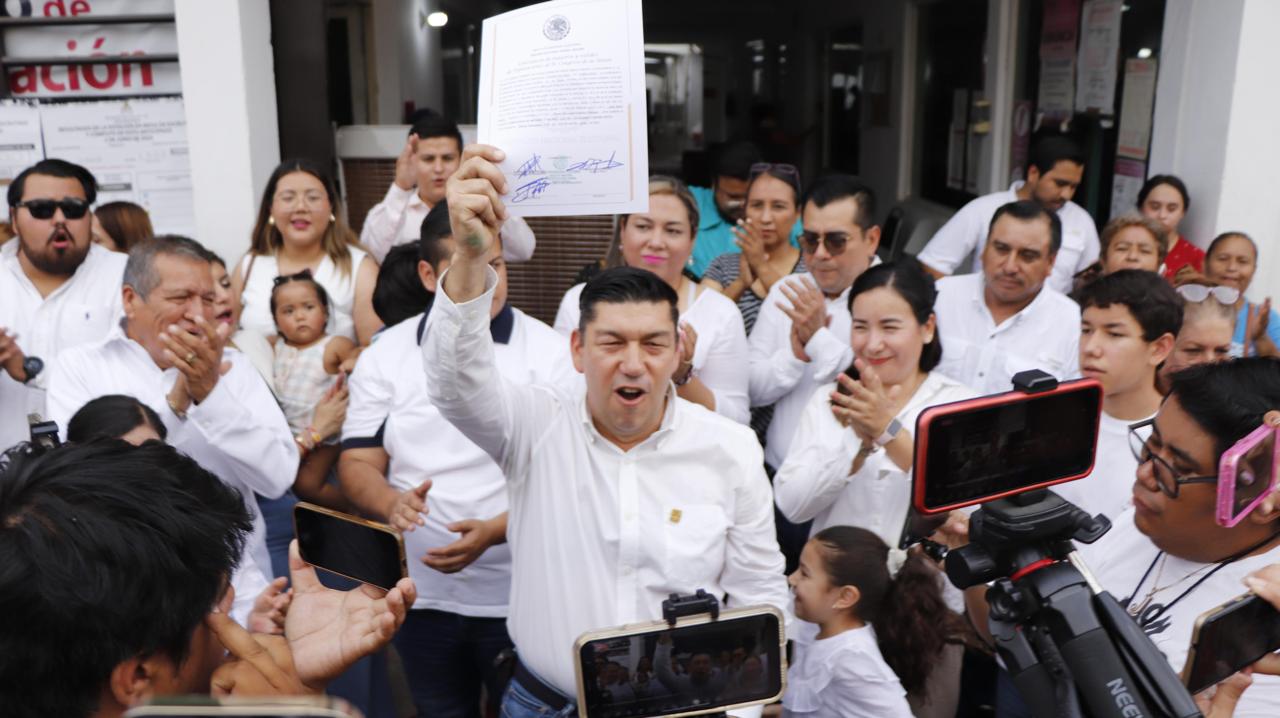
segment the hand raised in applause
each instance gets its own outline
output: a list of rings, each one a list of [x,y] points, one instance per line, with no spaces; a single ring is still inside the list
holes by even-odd
[[[405,191],[415,189],[417,181],[416,160],[419,137],[415,134],[410,134],[401,152],[396,159],[394,182],[396,186]]]
[[[160,338],[166,347],[164,355],[185,379],[187,391],[192,401],[198,405],[212,392],[221,376],[231,369],[231,363],[223,360],[223,350],[230,333],[230,326],[225,324],[215,327],[202,316],[189,314],[185,317],[197,326],[198,332],[188,331],[176,325],[170,325],[166,331],[161,333]]]
[[[446,192],[453,236],[456,242],[456,254],[471,259],[482,259],[493,244],[506,217],[506,208],[500,197],[507,189],[507,181],[497,165],[506,157],[500,149],[486,145],[470,145],[464,150],[459,170],[447,181]]]
[[[783,282],[781,292],[790,303],[790,307],[785,303],[778,304],[782,311],[792,320],[793,330],[792,336],[793,350],[801,361],[809,361],[803,349],[815,333],[829,324],[830,318],[826,310],[825,299],[820,289],[808,278],[803,277],[796,280]]]

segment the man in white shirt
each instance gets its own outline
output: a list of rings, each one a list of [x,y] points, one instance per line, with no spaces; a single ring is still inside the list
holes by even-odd
[[[9,221],[17,237],[0,247],[0,368],[0,451],[28,438],[28,413],[46,414],[45,393],[48,378],[60,352],[71,347],[100,340],[109,332],[120,316],[120,283],[127,257],[109,251],[91,241],[91,215],[88,210],[96,198],[97,182],[86,168],[60,160],[48,158],[22,171],[8,187]]]
[[[449,423],[431,403],[421,363],[405,359],[419,354],[430,310],[386,329],[362,355],[349,382],[350,400],[343,430],[343,451],[337,468],[344,493],[364,515],[389,523],[403,531],[410,574],[421,591],[395,640],[420,716],[473,716],[480,704],[482,682],[495,712],[504,686],[494,663],[501,650],[512,647],[505,626],[511,574],[511,552],[506,545],[507,487],[501,470],[492,457]],[[498,371],[511,383],[569,386],[576,377],[563,336],[507,304],[505,265],[497,242],[484,258],[499,276],[488,317]],[[419,242],[419,275],[426,290],[433,294],[454,250],[445,201],[435,205]]]
[[[1169,356],[1182,322],[1182,301],[1166,280],[1152,271],[1122,270],[1100,278],[1083,288],[1078,297],[1082,311],[1080,362],[1082,376],[1098,380],[1103,386],[1103,404],[1093,473],[1083,479],[1055,487],[1055,492],[1093,515],[1101,513],[1114,521],[1131,504],[1132,484],[1138,462],[1130,446],[1130,425],[1147,424],[1155,415],[1163,399],[1154,382],[1158,366]],[[1137,433],[1144,440],[1151,431],[1144,425]]]
[[[944,350],[938,371],[986,395],[1010,390],[1013,374],[1028,369],[1042,369],[1062,381],[1078,377],[1080,309],[1073,300],[1045,285],[1061,243],[1061,225],[1057,216],[1033,201],[1019,201],[1000,206],[992,220],[987,241],[982,254],[983,273],[942,278],[937,283],[938,295],[935,312]]]
[[[395,245],[418,241],[420,226],[431,208],[445,198],[445,183],[458,169],[463,143],[462,136],[456,124],[438,114],[426,113],[414,122],[405,145],[396,162],[395,178],[383,201],[371,209],[365,217],[360,236],[361,243],[380,264]],[[503,223],[501,234],[505,261],[513,262],[526,261],[531,258],[535,247],[535,236],[523,219],[514,217]]]
[[[736,606],[763,604],[785,607],[789,601],[774,533],[771,494],[757,441],[750,429],[676,397],[670,380],[679,363],[677,297],[668,285],[650,272],[624,267],[601,272],[583,291],[581,325],[569,340],[575,368],[585,375],[585,396],[547,387],[511,383],[497,369],[487,321],[498,276],[483,262],[506,212],[498,195],[508,184],[496,165],[505,156],[493,147],[472,146],[449,184],[448,197],[457,249],[432,308],[423,351],[429,396],[444,417],[494,458],[507,478],[513,563],[509,629],[521,659],[503,702],[503,713],[513,718],[571,712],[576,691],[573,642],[587,631],[660,617],[662,601],[671,593],[689,593],[700,587]]]
[[[278,499],[292,484],[299,465],[299,450],[276,400],[248,359],[236,350],[224,350],[228,325],[215,329],[212,274],[203,246],[185,237],[161,236],[130,251],[121,294],[125,317],[102,341],[65,350],[49,379],[48,404],[50,417],[64,430],[70,417],[90,399],[114,393],[132,396],[157,411],[168,430],[168,441],[241,493],[255,526],[246,546],[259,567],[272,566],[265,542],[265,527],[252,492]]]
[[[918,257],[937,278],[963,271],[965,260],[973,254],[970,272],[982,272],[982,260],[979,251],[985,242],[994,212],[1001,206],[1020,200],[1034,201],[1059,217],[1062,227],[1062,240],[1049,284],[1064,295],[1072,290],[1072,277],[1095,262],[1100,254],[1096,224],[1088,212],[1071,200],[1082,179],[1084,168],[1084,155],[1076,143],[1064,137],[1054,136],[1038,141],[1031,151],[1025,182],[1014,182],[1008,190],[976,198],[960,209],[934,236]]]

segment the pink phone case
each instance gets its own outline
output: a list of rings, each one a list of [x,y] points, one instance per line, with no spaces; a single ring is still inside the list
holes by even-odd
[[[1236,525],[1267,497],[1276,490],[1276,471],[1280,463],[1280,430],[1272,426],[1264,425],[1259,427],[1223,453],[1220,460],[1218,482],[1217,521],[1219,525],[1230,528]],[[1233,509],[1237,479],[1241,461],[1248,452],[1271,436],[1276,436],[1273,446],[1269,476],[1266,480],[1270,483],[1245,507],[1239,513],[1233,514]]]

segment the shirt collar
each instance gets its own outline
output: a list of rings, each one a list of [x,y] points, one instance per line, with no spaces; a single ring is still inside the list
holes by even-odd
[[[513,310],[509,303],[504,305],[502,309],[490,322],[490,331],[493,341],[498,344],[509,344],[514,331],[515,319]],[[416,331],[416,343],[421,346],[426,330],[430,309],[430,304],[422,315]]]
[[[1030,303],[1021,310],[1009,318],[1006,322],[1020,322],[1024,316],[1029,316],[1035,311],[1039,304],[1043,304],[1046,292],[1052,291],[1048,284],[1048,277],[1045,282]],[[976,290],[973,300],[994,323],[994,319],[985,301],[985,276],[981,271],[975,274],[980,278],[975,284]]]
[[[676,427],[677,418],[676,409],[678,402],[678,398],[674,384],[669,384],[666,397],[666,404],[662,420],[658,429],[641,443],[631,449],[635,450],[652,442],[660,449]],[[584,391],[583,397],[579,403],[579,417],[591,438],[603,442],[617,449],[616,445],[601,435],[594,424]]]

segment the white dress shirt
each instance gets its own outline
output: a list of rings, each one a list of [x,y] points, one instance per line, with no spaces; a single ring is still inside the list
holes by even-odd
[[[938,331],[942,339],[943,357],[936,370],[986,395],[1012,390],[1011,380],[1014,374],[1027,369],[1040,369],[1061,380],[1079,378],[1079,343],[1081,320],[1080,308],[1074,301],[1046,285],[1029,305],[997,326],[984,299],[984,277],[981,273],[941,278],[936,285],[938,294],[935,304]]]
[[[851,428],[843,427],[832,414],[829,396],[838,386],[834,382],[815,389],[803,412],[788,455],[774,478],[775,501],[782,512],[793,524],[813,520],[812,534],[831,526],[844,525],[864,528],[875,533],[890,546],[898,545],[910,500],[913,472],[902,470],[881,450],[869,456],[856,474],[849,473],[854,459],[861,447],[861,441]],[[926,407],[975,397],[972,390],[937,372],[931,372],[896,417],[906,431],[914,432],[918,416]]]
[[[775,537],[771,489],[762,467],[760,448],[751,429],[677,397],[670,388],[661,428],[639,445],[625,452],[597,432],[583,397],[543,386],[512,383],[497,370],[488,324],[489,305],[498,277],[490,268],[484,295],[457,306],[444,293],[445,274],[431,310],[423,352],[429,395],[444,416],[499,463],[508,481],[509,535],[513,559],[509,631],[527,668],[566,696],[576,695],[573,642],[587,631],[661,617],[661,605],[670,593],[688,594],[701,587],[737,606],[768,604],[787,611],[789,594]]]
[[[242,353],[231,349],[224,350],[223,361],[231,361],[231,369],[219,379],[213,391],[198,405],[191,405],[185,421],[173,414],[166,398],[178,376],[177,369],[160,370],[144,347],[127,336],[119,325],[102,342],[72,348],[64,352],[49,381],[48,406],[50,417],[59,424],[64,440],[67,422],[87,401],[109,394],[131,395],[157,412],[168,430],[167,442],[187,455],[243,495],[255,527],[245,546],[260,567],[271,566],[265,540],[265,526],[252,492],[278,499],[295,481],[299,463],[298,450],[280,408],[261,377]]]
[[[937,232],[918,256],[919,260],[935,270],[947,274],[963,271],[962,264],[967,257],[974,254],[970,272],[981,273],[981,249],[987,241],[992,218],[1000,206],[1018,200],[1016,192],[1025,183],[1017,180],[1008,190],[979,197],[966,204]],[[1088,212],[1069,200],[1057,213],[1062,225],[1062,241],[1048,285],[1064,294],[1071,292],[1073,276],[1097,261],[1101,249],[1096,226]]]
[[[360,242],[379,263],[383,262],[386,256],[393,247],[402,244],[419,241],[421,234],[421,225],[431,208],[418,194],[417,189],[403,190],[393,182],[389,188],[384,200],[370,210],[365,218],[360,236]],[[500,230],[504,259],[509,262],[526,261],[532,257],[535,247],[535,236],[525,221],[518,217],[509,217]]]
[[[804,348],[811,361],[805,362],[795,357],[791,342],[792,320],[781,310],[780,303],[790,304],[781,290],[784,282],[799,283],[797,277],[813,279],[808,273],[785,278],[771,288],[762,305],[749,340],[749,391],[751,406],[766,406],[777,403],[766,437],[765,460],[773,467],[780,467],[786,458],[796,428],[806,405],[817,387],[834,381],[838,375],[852,364],[854,354],[850,345],[851,325],[847,287],[838,297],[825,299],[830,323],[814,333]]]
[[[15,238],[0,246],[0,327],[18,335],[17,343],[27,357],[37,357],[44,362],[44,369],[27,386],[14,380],[0,368],[0,451],[29,438],[27,415],[33,413],[46,414],[45,397],[48,379],[62,352],[70,347],[100,341],[112,330],[122,314],[122,280],[127,255],[109,251],[96,244],[91,245],[83,263],[65,283],[43,298],[22,269],[17,254],[20,240]]]
[[[410,574],[419,590],[414,609],[433,609],[473,617],[506,617],[511,573],[511,552],[508,544],[494,545],[467,567],[451,575],[435,571],[420,561],[429,549],[443,547],[461,537],[445,527],[468,518],[487,520],[508,510],[507,486],[501,470],[491,456],[451,425],[429,401],[426,377],[419,361],[405,361],[417,357],[428,315],[417,315],[386,330],[361,355],[349,382],[350,399],[343,431],[343,449],[381,447],[389,456],[387,480],[398,491],[407,491],[432,478],[423,525],[404,535]],[[570,357],[567,340],[546,325],[509,306],[490,323],[497,369],[506,380],[523,386],[537,383],[568,387],[580,385]]]
[[[818,640],[814,624],[805,624],[811,630],[799,631],[794,647],[794,659],[787,672],[787,689],[782,701],[784,716],[809,716],[813,718],[911,718],[912,714],[900,681],[881,655],[874,629],[870,624]]]
[[[715,412],[745,425],[750,419],[748,396],[748,366],[743,360],[748,351],[747,339],[741,313],[734,302],[719,292],[706,288],[693,297],[698,285],[689,283],[691,297],[688,308],[680,317],[681,321],[690,323],[697,335],[693,364],[695,374],[715,397]],[[568,290],[562,299],[554,323],[555,329],[567,337],[578,327],[581,314],[579,302],[585,284],[578,284]]]

